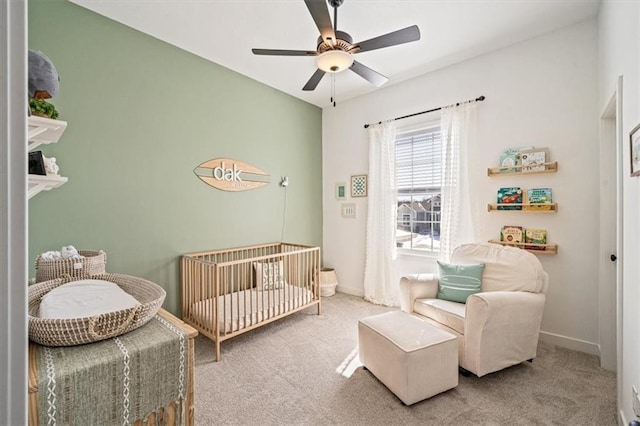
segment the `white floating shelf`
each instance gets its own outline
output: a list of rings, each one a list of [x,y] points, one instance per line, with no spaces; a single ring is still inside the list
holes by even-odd
[[[42,191],[51,189],[56,188],[62,185],[68,181],[68,178],[56,175],[50,175],[46,176],[29,174],[28,177],[28,198],[30,199]]]
[[[28,119],[28,149],[31,150],[42,144],[56,143],[60,138],[66,129],[68,122],[36,116],[30,116]]]

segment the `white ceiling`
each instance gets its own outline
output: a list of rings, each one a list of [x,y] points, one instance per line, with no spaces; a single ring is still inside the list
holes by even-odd
[[[329,106],[331,80],[326,74],[314,92],[305,92],[301,90],[316,69],[314,57],[255,56],[251,52],[251,48],[315,50],[318,30],[302,0],[69,0],[79,5],[233,70],[296,97],[321,107]],[[415,24],[421,29],[420,41],[357,54],[356,60],[390,78],[384,87],[469,58],[572,24],[597,16],[599,0],[386,0],[346,0],[338,10],[338,29],[349,33],[358,42]],[[351,71],[335,75],[336,95],[339,102],[373,91],[375,87]]]

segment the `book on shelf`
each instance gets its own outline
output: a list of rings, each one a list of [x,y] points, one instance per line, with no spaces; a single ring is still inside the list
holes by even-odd
[[[28,153],[28,174],[45,176],[47,174],[45,165],[44,161],[44,157],[41,151],[32,151]]]
[[[524,210],[535,211],[550,211],[552,208],[551,204],[552,202],[552,192],[551,188],[531,188],[526,191],[526,202],[527,206],[524,206]]]
[[[503,226],[501,230],[500,237],[500,242],[513,243],[524,243],[525,231],[522,226],[514,226],[508,225],[510,226]]]
[[[509,167],[519,165],[521,164],[521,152],[528,150],[533,149],[533,147],[514,147],[510,148],[507,148],[501,153],[500,158],[500,167]],[[520,170],[517,168],[504,168],[500,169],[500,173],[512,173],[517,172]]]
[[[547,168],[544,163],[549,162],[550,157],[548,148],[532,148],[520,152],[520,159],[522,167],[521,169],[523,172],[532,171],[543,171]]]
[[[499,188],[497,192],[497,204],[515,204],[512,206],[505,206],[501,205],[497,206],[497,210],[522,210],[523,197],[522,196],[522,189],[519,187],[507,187],[503,188]]]
[[[547,244],[547,231],[544,229],[525,229],[525,243],[534,244]],[[523,248],[533,250],[545,250],[546,247],[527,245]]]

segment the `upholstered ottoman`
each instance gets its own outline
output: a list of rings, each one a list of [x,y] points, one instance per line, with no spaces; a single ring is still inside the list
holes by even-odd
[[[390,390],[407,405],[412,404],[458,386],[458,344],[455,336],[405,312],[394,311],[361,319],[358,324],[359,355],[361,363],[372,373]]]

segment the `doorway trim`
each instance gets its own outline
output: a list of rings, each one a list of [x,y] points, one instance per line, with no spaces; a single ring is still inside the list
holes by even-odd
[[[612,149],[611,143],[615,143],[615,170],[603,170],[602,164],[600,171],[608,174],[601,176],[601,193],[605,188],[603,181],[608,178],[615,178],[615,205],[616,209],[615,220],[615,247],[611,247],[610,240],[603,241],[601,230],[600,252],[603,256],[600,266],[600,281],[606,285],[612,284],[606,279],[607,271],[610,266],[609,255],[614,254],[618,257],[615,263],[615,334],[616,338],[615,355],[617,386],[617,406],[620,419],[625,424],[623,414],[621,410],[623,401],[622,376],[622,329],[623,307],[622,303],[623,291],[623,235],[623,169],[624,136],[623,125],[623,76],[619,76],[616,80],[613,91],[606,104],[601,117],[601,153],[604,157],[607,151]],[[602,332],[612,325],[602,322],[607,321],[602,315],[606,313],[601,306],[599,310],[599,324],[600,336],[599,343],[602,344]],[[612,362],[610,353],[601,347],[601,366],[608,369]],[[601,228],[609,225],[601,217]],[[601,212],[607,207],[601,199]],[[601,294],[605,289],[600,289]],[[614,253],[609,253],[614,249]]]
[[[8,207],[0,209],[0,261],[0,344],[0,386],[5,390],[0,397],[0,424],[27,424],[27,418],[27,218],[27,102],[27,0],[0,1],[0,81],[0,204]]]

